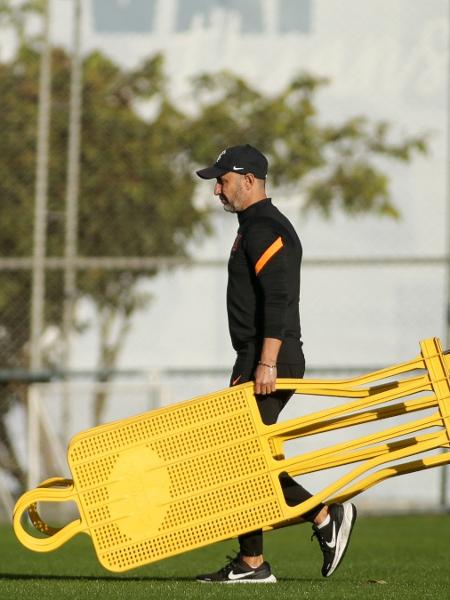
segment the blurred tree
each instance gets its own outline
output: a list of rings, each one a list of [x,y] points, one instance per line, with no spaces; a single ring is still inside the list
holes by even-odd
[[[207,213],[193,205],[194,182],[185,143],[189,121],[168,99],[160,55],[148,61],[135,71],[124,72],[98,52],[85,59],[84,74],[81,168],[78,248],[80,256],[184,256],[188,240],[207,231]],[[0,164],[0,191],[2,218],[0,233],[0,250],[3,256],[26,257],[32,254],[32,233],[39,62],[38,52],[22,45],[13,61],[0,65],[0,95],[2,99],[0,149],[3,160]],[[156,273],[123,269],[111,271],[99,268],[80,271],[77,278],[78,296],[90,299],[97,308],[100,335],[98,368],[107,371],[114,368],[134,312],[146,305],[148,297],[139,291],[137,282]],[[52,56],[52,115],[47,237],[47,255],[63,257],[66,166],[68,128],[70,59],[63,50],[55,49]],[[30,274],[25,270],[0,274],[0,312],[2,319],[0,334],[0,359],[2,367],[28,366]],[[45,321],[48,327],[60,328],[62,316],[63,283],[61,271],[50,271],[47,276]],[[155,102],[155,114],[151,124],[139,116],[133,105],[138,98]],[[95,404],[95,421],[101,420],[105,399],[105,391],[99,391]],[[7,455],[12,451],[5,429],[2,436]],[[5,398],[2,403],[4,417],[10,407]]]
[[[398,218],[400,214],[391,197],[388,177],[381,168],[383,159],[409,162],[415,153],[425,154],[427,149],[426,136],[420,135],[405,138],[395,142],[390,139],[392,127],[386,122],[370,124],[366,117],[356,116],[340,124],[324,124],[319,119],[316,92],[329,81],[306,73],[301,74],[279,93],[267,96],[247,84],[243,79],[225,71],[217,74],[202,75],[192,81],[198,108],[197,119],[192,122],[190,142],[194,159],[200,164],[208,163],[221,149],[247,140],[267,154],[270,166],[269,175],[275,187],[291,193],[301,190],[305,210],[317,210],[325,217],[330,217],[336,209],[351,215],[366,213]]]
[[[31,17],[36,16],[43,16],[45,0],[0,0],[0,29],[4,31],[10,29],[15,33],[19,45],[24,45],[29,38],[27,34],[27,25]]]
[[[379,157],[409,162],[416,152],[426,152],[424,136],[407,138],[395,143],[389,140],[390,126],[385,123],[372,125],[362,117],[351,119],[340,125],[323,125],[319,120],[315,94],[327,81],[304,73],[278,94],[265,95],[230,73],[198,77],[192,85],[198,108],[194,116],[185,113],[170,100],[161,56],[155,56],[133,71],[125,71],[97,51],[84,60],[81,168],[78,245],[80,256],[184,256],[189,240],[208,231],[208,214],[193,203],[196,182],[192,169],[210,163],[225,146],[249,141],[269,155],[271,179],[276,187],[302,190],[306,209],[317,210],[329,217],[336,209],[351,214],[368,213],[398,217],[399,213],[390,196],[387,175],[381,170]],[[38,50],[22,44],[13,60],[0,65],[0,132],[0,191],[2,219],[0,250],[3,256],[31,256],[39,63]],[[157,272],[98,269],[79,270],[77,278],[79,297],[90,299],[97,308],[100,336],[98,368],[106,371],[115,367],[134,312],[146,306],[148,298],[139,291],[139,281]],[[54,49],[52,59],[52,112],[47,255],[63,256],[66,171],[66,149],[68,133],[70,58],[63,49]],[[0,274],[0,362],[3,367],[27,366],[29,322],[30,273],[26,270]],[[53,270],[48,276],[45,320],[58,333],[61,324],[63,291],[62,273]],[[106,397],[102,391],[96,397],[95,421],[101,420]],[[144,119],[136,108],[141,101],[152,103],[152,118]],[[0,438],[6,433],[5,418],[9,406],[4,398],[0,415]],[[11,455],[12,443],[4,442],[9,464],[19,464]],[[23,479],[15,468],[17,479]]]

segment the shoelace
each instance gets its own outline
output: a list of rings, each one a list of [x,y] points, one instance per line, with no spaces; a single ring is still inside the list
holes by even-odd
[[[235,566],[233,565],[238,565],[239,561],[239,553],[236,552],[234,557],[226,554],[226,558],[228,561],[225,566],[221,569],[221,572],[225,574],[231,569]]]
[[[315,536],[316,537],[320,546],[321,549],[327,549],[326,545],[326,541],[324,537],[320,532],[319,530],[315,529],[314,529],[310,539],[311,539],[312,542]]]

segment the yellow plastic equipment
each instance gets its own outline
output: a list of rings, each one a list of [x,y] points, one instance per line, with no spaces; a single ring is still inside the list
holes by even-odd
[[[80,433],[71,440],[68,450],[68,461],[74,480],[51,479],[23,495],[17,502],[14,513],[14,529],[19,540],[30,549],[43,552],[53,550],[79,532],[90,534],[100,563],[111,571],[123,571],[260,528],[269,529],[291,524],[320,502],[343,501],[390,477],[450,463],[450,357],[444,354],[438,338],[421,341],[421,355],[412,361],[362,376],[342,381],[281,379],[277,382],[278,389],[294,390],[298,394],[345,398],[344,403],[302,417],[268,426],[261,422],[251,382]],[[426,410],[426,415],[375,433],[285,459],[282,446],[288,440],[408,414]],[[354,463],[350,471],[295,508],[286,504],[279,481],[280,473],[286,472],[293,476]],[[37,501],[59,502],[75,500],[81,517],[60,529],[49,527],[37,513]],[[27,511],[36,529],[47,535],[40,538],[33,536],[24,529],[20,518]],[[404,458],[437,449],[445,449],[409,462]]]

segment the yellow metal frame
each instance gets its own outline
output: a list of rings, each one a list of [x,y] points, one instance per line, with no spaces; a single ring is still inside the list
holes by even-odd
[[[421,341],[421,355],[411,361],[359,377],[345,380],[279,379],[276,388],[292,390],[301,395],[346,398],[343,404],[270,426],[261,422],[251,382],[80,433],[70,441],[67,458],[74,480],[53,478],[23,495],[16,504],[13,521],[16,536],[27,548],[43,552],[55,549],[80,531],[90,535],[100,562],[111,571],[122,571],[259,528],[267,530],[301,520],[301,516],[319,503],[343,501],[391,477],[450,463],[450,357],[445,354],[438,338]],[[350,430],[355,426],[421,412],[420,417],[377,432],[288,458],[284,457],[284,444],[290,440],[342,429]],[[279,479],[281,472],[296,476],[350,464],[351,470],[301,504],[293,507],[286,504]],[[43,521],[37,510],[38,501],[62,502],[70,500],[77,504],[81,517],[62,528],[52,528]],[[47,537],[37,538],[24,529],[21,518],[27,512],[34,527]],[[405,461],[409,456],[424,455],[411,461]]]

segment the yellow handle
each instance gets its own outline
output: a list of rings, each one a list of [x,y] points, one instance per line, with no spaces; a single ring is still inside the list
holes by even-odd
[[[37,510],[37,502],[41,501],[56,502],[73,501],[77,502],[77,496],[72,479],[52,478],[43,482],[35,489],[27,492],[20,497],[15,506],[13,517],[13,525],[16,536],[25,547],[38,552],[46,552],[54,550],[62,545],[76,534],[87,530],[87,526],[83,524],[82,519],[77,519],[61,528],[55,528],[50,526],[42,520]],[[22,517],[27,511],[34,527],[39,531],[46,534],[47,538],[38,538],[30,534],[23,528]]]
[[[366,385],[373,382],[396,376],[402,373],[407,372],[426,369],[423,357],[420,356],[412,360],[366,374],[346,379],[334,380],[313,379],[309,378],[305,379],[277,379],[277,389],[286,389],[295,391],[298,393],[308,394],[308,390],[313,395],[315,394],[314,389],[323,390],[346,390],[356,392],[355,388],[359,386]],[[433,356],[439,356],[439,354],[433,352]],[[450,362],[450,358],[446,358],[447,364]]]

